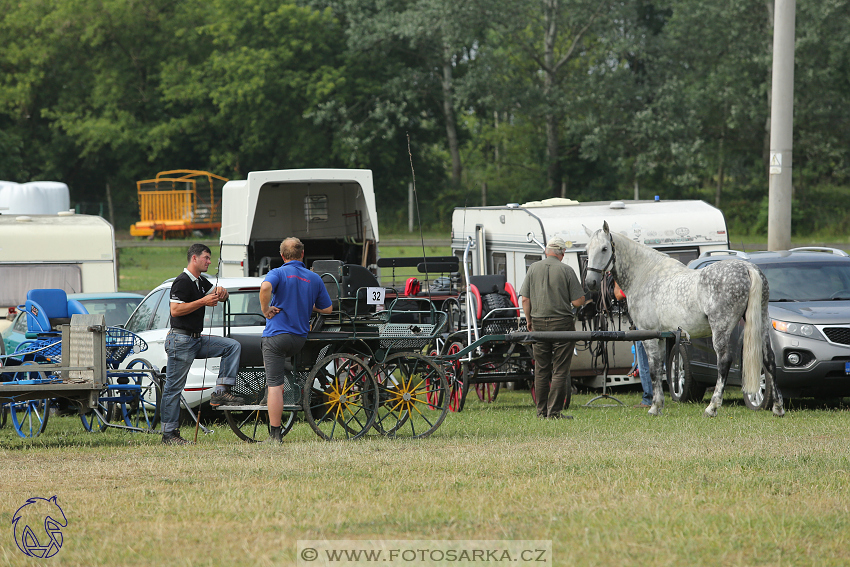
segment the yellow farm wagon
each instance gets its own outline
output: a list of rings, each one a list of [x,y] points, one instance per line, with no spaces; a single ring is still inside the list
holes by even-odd
[[[170,234],[177,236],[185,236],[196,230],[212,231],[221,229],[221,197],[222,187],[229,180],[206,171],[190,170],[172,170],[158,173],[155,178],[137,182],[140,216],[141,220],[130,227],[130,235],[152,237],[159,232],[164,240]]]

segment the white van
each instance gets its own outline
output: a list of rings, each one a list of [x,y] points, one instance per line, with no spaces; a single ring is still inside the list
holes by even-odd
[[[117,291],[117,280],[114,229],[103,217],[88,215],[78,215],[68,211],[53,215],[0,215],[0,317],[5,318],[8,308],[23,304],[28,290],[36,288],[58,288],[70,293],[113,292]]]
[[[223,277],[261,276],[282,263],[279,253],[280,242],[286,237],[294,236],[302,240],[310,263],[316,260],[341,260],[345,263],[372,266],[376,263],[379,237],[374,191],[371,171],[362,169],[298,169],[250,172],[245,180],[228,181],[224,186],[222,196],[221,256]]]
[[[463,261],[464,251],[471,238],[473,245],[468,256],[468,268],[471,275],[493,275],[504,274],[516,290],[520,289],[528,267],[543,258],[543,248],[547,240],[555,236],[563,238],[567,245],[564,261],[581,277],[586,263],[585,248],[589,238],[584,227],[594,231],[601,228],[606,220],[611,230],[659,250],[687,264],[705,251],[729,249],[728,232],[723,214],[720,210],[701,201],[625,201],[580,203],[569,199],[549,199],[530,203],[501,206],[455,208],[452,218],[452,253]],[[639,383],[638,379],[626,375],[633,364],[629,345],[609,343],[609,386]],[[602,378],[596,374],[591,356],[587,351],[579,351],[572,364],[572,374],[575,380],[593,387],[602,387]],[[626,320],[623,330],[629,328]]]

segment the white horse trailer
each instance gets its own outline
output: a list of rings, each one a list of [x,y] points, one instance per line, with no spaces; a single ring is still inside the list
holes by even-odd
[[[557,236],[563,238],[567,246],[564,260],[581,279],[586,265],[585,247],[589,239],[584,230],[585,226],[594,231],[607,221],[611,230],[654,248],[686,264],[704,252],[729,248],[728,234],[724,216],[720,210],[701,201],[625,201],[580,203],[569,199],[550,199],[531,203],[500,206],[455,208],[452,219],[452,253],[463,260],[467,244],[472,243],[466,260],[470,275],[505,275],[516,290],[520,289],[528,267],[543,258],[543,247],[548,239]],[[627,375],[632,366],[632,355],[628,347],[609,345],[609,359],[608,386],[639,383],[639,379]],[[602,387],[603,377],[594,369],[591,353],[579,350],[572,363],[573,380],[592,387]]]
[[[292,236],[300,238],[305,245],[308,267],[316,260],[340,260],[347,264],[373,265],[377,262],[378,224],[371,170],[359,169],[298,169],[250,172],[245,180],[228,181],[223,187],[221,245],[222,277],[261,276],[282,263],[279,253],[279,245],[284,238]]]

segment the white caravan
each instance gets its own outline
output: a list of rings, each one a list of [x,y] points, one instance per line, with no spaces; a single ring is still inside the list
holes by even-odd
[[[93,292],[116,292],[117,280],[114,230],[111,224],[100,216],[80,215],[67,211],[52,215],[0,215],[0,311],[0,316],[4,316],[8,307],[24,303],[27,291],[34,288],[60,288],[68,293]]]
[[[250,172],[245,180],[228,181],[224,186],[222,195],[221,272],[224,277],[261,276],[282,263],[279,253],[280,242],[286,237],[295,236],[304,242],[309,268],[315,260],[341,260],[345,263],[372,266],[376,263],[379,237],[372,174],[370,170],[356,169],[298,169]]]
[[[452,219],[452,252],[462,260],[468,241],[473,243],[468,255],[468,267],[471,275],[504,274],[517,291],[521,288],[528,266],[543,258],[542,247],[548,239],[558,235],[568,244],[564,260],[581,278],[586,264],[585,248],[589,238],[584,227],[596,231],[607,221],[611,230],[648,245],[686,264],[704,252],[729,248],[727,227],[722,212],[702,201],[625,201],[580,203],[569,199],[550,199],[543,201],[502,206],[455,208]],[[626,375],[632,364],[632,356],[628,345],[610,343],[608,386],[640,382]],[[579,351],[572,364],[572,374],[575,380],[594,387],[602,387],[602,379],[593,368],[591,355],[586,351]]]

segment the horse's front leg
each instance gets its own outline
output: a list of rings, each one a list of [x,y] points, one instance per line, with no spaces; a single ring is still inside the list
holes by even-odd
[[[651,415],[661,415],[664,405],[664,394],[662,382],[664,369],[663,362],[665,349],[664,344],[661,340],[648,340],[643,342],[647,354],[650,367],[650,375],[652,379],[653,392],[652,393],[652,404],[647,413]]]
[[[710,403],[704,411],[704,417],[716,417],[718,408],[722,405],[723,394],[728,376],[731,367],[732,359],[731,349],[727,347],[717,351],[718,365],[717,363],[718,373],[718,377],[714,391]]]

